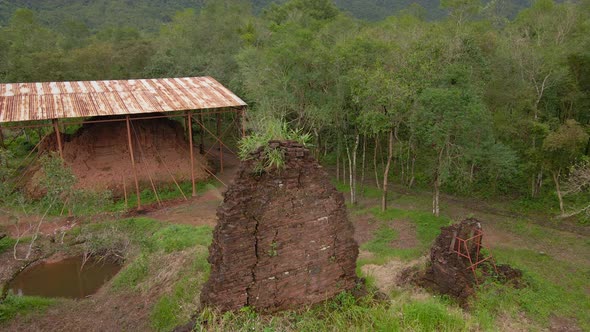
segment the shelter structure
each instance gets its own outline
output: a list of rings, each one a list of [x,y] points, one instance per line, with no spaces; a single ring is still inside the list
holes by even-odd
[[[212,77],[187,77],[179,78],[91,81],[22,83],[0,84],[0,144],[3,144],[2,127],[14,129],[52,127],[57,143],[57,150],[63,159],[63,134],[68,126],[115,122],[125,122],[127,130],[127,142],[121,142],[128,146],[129,155],[135,180],[135,186],[139,208],[141,205],[133,142],[132,135],[133,121],[162,118],[184,118],[190,147],[190,161],[193,196],[196,192],[194,171],[193,124],[197,124],[201,129],[201,152],[205,153],[202,146],[203,134],[207,132],[215,141],[206,153],[215,148],[219,149],[220,167],[223,171],[223,148],[231,150],[223,141],[224,136],[235,122],[242,136],[244,133],[246,103]],[[232,123],[222,133],[222,114],[231,113]],[[204,120],[204,116],[216,118],[216,128],[208,129]]]

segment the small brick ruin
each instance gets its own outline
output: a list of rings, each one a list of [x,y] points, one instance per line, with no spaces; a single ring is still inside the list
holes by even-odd
[[[515,287],[522,287],[522,272],[507,265],[496,265],[495,269],[490,260],[484,262],[476,267],[481,279],[477,281],[470,267],[471,263],[467,258],[458,256],[456,252],[459,246],[459,242],[455,238],[469,239],[473,237],[476,231],[482,229],[482,222],[476,219],[467,219],[462,222],[441,228],[441,233],[435,240],[430,253],[430,263],[424,274],[418,279],[418,284],[439,293],[449,295],[459,300],[460,304],[466,305],[468,298],[475,294],[477,283],[482,283],[484,278],[493,277],[498,281],[509,284]],[[467,242],[467,248],[471,257],[477,257],[477,244],[473,241]],[[488,256],[483,250],[479,254],[480,260]],[[467,252],[462,248],[463,253]]]
[[[358,247],[353,237],[353,224],[348,220],[343,196],[331,183],[327,173],[311,155],[308,149],[294,141],[270,141],[267,148],[280,150],[284,157],[284,168],[263,170],[259,167],[265,158],[264,147],[257,150],[249,160],[242,162],[235,179],[226,192],[223,204],[218,209],[218,223],[214,231],[213,242],[209,249],[210,276],[201,293],[201,304],[214,307],[222,311],[236,310],[247,305],[260,312],[273,312],[310,305],[329,299],[341,292],[354,289],[357,284],[357,277],[355,271]]]

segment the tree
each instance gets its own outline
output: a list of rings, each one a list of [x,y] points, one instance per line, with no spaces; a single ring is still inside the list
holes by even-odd
[[[555,186],[559,202],[560,209],[562,216],[565,212],[563,198],[563,194],[560,187],[560,180],[563,172],[568,170],[583,154],[583,150],[588,140],[589,136],[581,126],[574,120],[567,120],[564,124],[560,126],[546,137],[543,143],[543,148],[546,152],[545,161],[551,172]]]
[[[571,168],[569,177],[566,183],[565,188],[564,195],[576,194],[586,192],[590,192],[590,161],[588,160],[582,162]],[[584,213],[590,218],[590,203],[566,215],[562,215],[562,217],[569,217],[580,214]]]
[[[411,117],[411,127],[416,136],[418,143],[426,152],[425,161],[431,173],[433,190],[433,212],[437,217],[440,213],[440,193],[441,187],[449,178],[450,174],[454,168],[462,168],[467,147],[473,140],[477,139],[478,135],[489,123],[490,119],[484,106],[479,97],[459,80],[452,78],[446,86],[426,89],[419,95],[417,107],[413,111]]]

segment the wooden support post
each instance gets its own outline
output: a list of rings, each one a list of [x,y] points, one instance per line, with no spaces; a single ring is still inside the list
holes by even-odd
[[[137,200],[137,209],[139,210],[141,207],[141,201],[139,187],[136,167],[133,149],[132,139],[131,135],[130,118],[128,114],[126,117],[127,134],[128,140],[128,147],[132,164],[133,173],[134,177],[136,190]]]
[[[128,201],[126,186],[126,182],[125,175],[123,175],[123,190],[124,192],[125,206],[127,210],[129,208]]]
[[[240,111],[241,123],[241,132],[242,138],[246,136],[246,122],[245,107],[242,107]]]
[[[185,133],[187,140],[189,135],[188,121],[187,117],[184,117]]]
[[[62,140],[61,134],[59,128],[58,121],[57,119],[53,119],[52,122],[54,127],[54,131],[56,135],[58,146],[60,156],[63,160],[63,153]]]
[[[219,112],[217,115],[217,136],[219,140],[220,141],[222,137],[221,128],[221,115]],[[222,142],[218,142],[219,146],[220,170],[220,172],[223,172],[224,168],[223,165],[223,147],[221,143]]]
[[[189,132],[189,138],[190,160],[191,170],[192,192],[192,196],[195,197],[196,195],[195,175],[194,174],[194,152],[193,145],[192,124],[192,120],[191,116],[190,111],[187,111],[186,113]]]

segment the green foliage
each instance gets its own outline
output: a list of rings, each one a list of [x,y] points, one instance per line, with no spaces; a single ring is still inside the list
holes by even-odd
[[[17,240],[7,236],[1,239],[0,240],[0,254],[6,251],[11,250],[16,242],[16,241]]]
[[[278,148],[271,148],[268,144],[269,141],[276,140],[290,140],[295,141],[305,146],[309,143],[311,136],[298,129],[293,130],[288,128],[287,124],[283,122],[271,120],[260,126],[265,128],[258,132],[242,138],[239,143],[239,157],[243,160],[248,160],[252,158],[251,154],[262,148],[262,154],[261,163],[255,171],[259,172],[264,170],[281,169],[284,167],[284,158],[283,151]]]
[[[68,196],[72,193],[74,185],[77,181],[70,168],[64,165],[63,160],[55,153],[50,153],[52,154],[42,156],[40,160],[43,176],[40,182],[41,186],[46,190],[46,198],[50,201],[58,201],[65,203]]]
[[[153,257],[174,252],[178,252],[195,247],[201,247],[205,248],[210,244],[212,236],[212,229],[207,226],[197,227],[186,225],[167,225],[155,220],[147,218],[132,218],[110,223],[106,223],[95,226],[89,225],[87,230],[82,230],[78,238],[84,235],[85,241],[92,243],[96,243],[95,247],[109,248],[121,246],[115,240],[121,238],[131,242],[127,247],[131,245],[138,246],[140,252],[136,258],[113,278],[113,288],[117,290],[128,289],[134,289],[150,276]],[[193,265],[201,271],[209,269],[201,263]],[[105,239],[101,234],[112,234]]]
[[[144,280],[149,276],[149,262],[147,254],[141,254],[130,263],[123,268],[112,280],[112,285],[113,289],[118,290],[125,290],[134,289]]]
[[[0,301],[0,324],[10,320],[16,316],[42,312],[57,302],[55,299],[25,296],[17,296],[9,294],[3,301]]]

